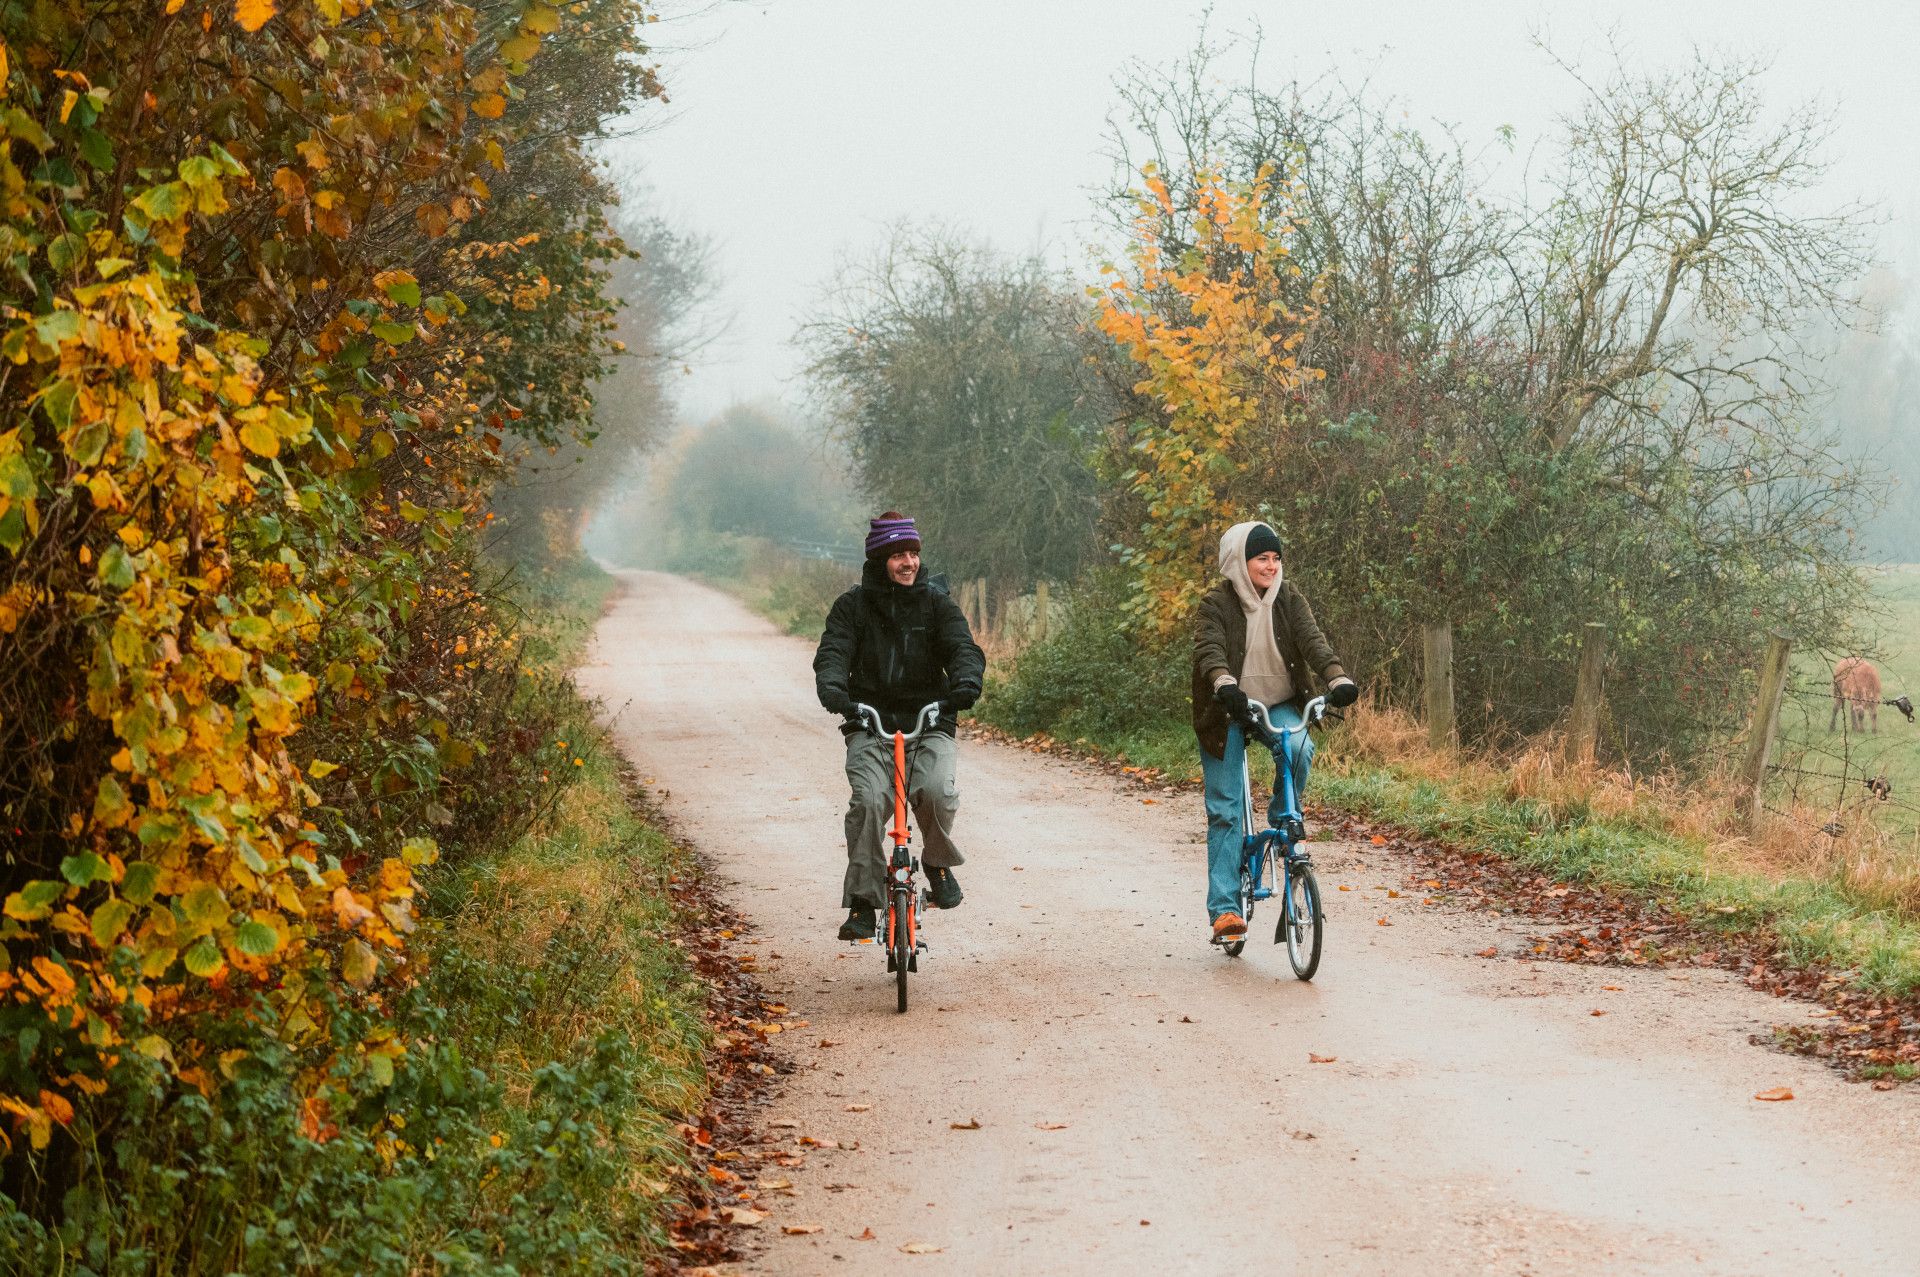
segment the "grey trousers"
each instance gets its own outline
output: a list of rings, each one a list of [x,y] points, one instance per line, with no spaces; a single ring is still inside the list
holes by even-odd
[[[893,742],[862,732],[846,737],[846,773],[851,792],[845,822],[848,862],[843,889],[843,907],[852,908],[857,902],[879,908],[885,901],[885,874],[892,844],[888,835],[893,815]],[[950,836],[958,801],[956,778],[957,743],[952,736],[931,733],[908,745],[908,798],[923,864],[928,867],[954,867],[965,862]]]

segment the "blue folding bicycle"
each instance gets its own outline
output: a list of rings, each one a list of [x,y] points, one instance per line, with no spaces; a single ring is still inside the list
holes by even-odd
[[[1255,739],[1271,750],[1275,764],[1275,780],[1265,828],[1254,833],[1253,798],[1246,751],[1242,760],[1244,848],[1238,897],[1241,917],[1251,924],[1257,902],[1279,896],[1282,904],[1273,942],[1285,942],[1291,967],[1299,980],[1310,980],[1318,969],[1322,947],[1323,914],[1321,893],[1305,843],[1306,833],[1290,762],[1296,741],[1325,716],[1326,697],[1315,697],[1306,703],[1299,727],[1275,728],[1264,705],[1249,703],[1251,722],[1242,726],[1250,745]],[[1239,956],[1246,944],[1244,937],[1221,945],[1229,956]]]

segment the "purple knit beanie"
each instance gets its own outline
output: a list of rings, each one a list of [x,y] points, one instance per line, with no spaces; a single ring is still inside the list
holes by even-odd
[[[921,542],[914,520],[895,511],[888,511],[870,521],[870,530],[865,542],[865,555],[868,560],[883,560],[895,553],[907,550],[920,551]]]

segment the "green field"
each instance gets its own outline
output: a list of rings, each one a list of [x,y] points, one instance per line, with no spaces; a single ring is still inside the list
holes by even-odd
[[[1839,726],[1829,731],[1833,705],[1821,693],[1830,681],[1830,668],[1811,656],[1796,662],[1793,694],[1788,696],[1783,720],[1781,762],[1802,772],[1785,771],[1777,778],[1776,801],[1797,799],[1802,807],[1827,809],[1847,824],[1869,811],[1883,828],[1913,833],[1920,830],[1920,725],[1909,724],[1894,707],[1881,706],[1877,732],[1852,732],[1843,714]],[[1920,701],[1920,565],[1907,565],[1878,572],[1873,590],[1880,608],[1869,624],[1871,644],[1867,652],[1879,670],[1885,699],[1905,694]],[[1871,777],[1884,777],[1891,787],[1891,799],[1879,803],[1864,783]]]

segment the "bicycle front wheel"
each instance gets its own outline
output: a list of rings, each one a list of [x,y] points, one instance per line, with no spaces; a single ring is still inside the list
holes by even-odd
[[[908,1008],[908,973],[913,950],[914,919],[911,893],[895,892],[893,907],[895,925],[892,930],[892,963],[896,974],[897,1012],[904,1013]]]
[[[1323,915],[1320,890],[1311,866],[1296,866],[1288,869],[1288,890],[1281,921],[1281,928],[1286,942],[1290,964],[1297,978],[1304,981],[1311,979],[1317,970],[1322,952]]]

